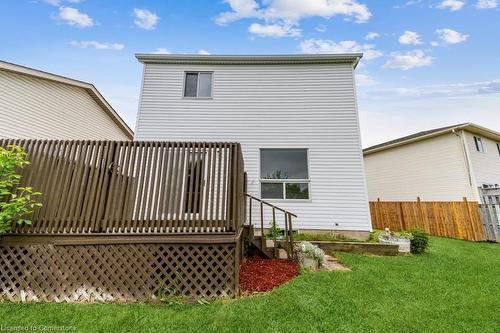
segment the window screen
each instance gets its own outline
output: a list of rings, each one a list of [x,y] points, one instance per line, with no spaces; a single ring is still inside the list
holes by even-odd
[[[211,97],[212,93],[212,73],[204,72],[185,72],[185,78],[184,97]]]

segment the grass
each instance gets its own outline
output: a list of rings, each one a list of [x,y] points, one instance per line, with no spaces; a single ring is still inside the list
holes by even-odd
[[[305,273],[289,283],[267,294],[205,305],[160,305],[138,304],[133,305],[113,304],[0,304],[0,325],[37,325],[74,326],[81,332],[294,332],[500,332],[500,323],[498,311],[500,307],[500,290],[498,286],[500,271],[500,244],[475,243],[441,238],[432,238],[430,252],[421,256],[375,257],[348,254],[338,254],[341,261],[353,268],[353,272],[335,272]]]

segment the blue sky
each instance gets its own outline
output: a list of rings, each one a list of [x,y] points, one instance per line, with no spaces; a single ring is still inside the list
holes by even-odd
[[[0,59],[94,83],[115,108],[133,128],[135,124],[142,69],[133,54],[153,52],[231,54],[278,54],[332,52],[365,52],[365,58],[357,69],[358,97],[363,145],[369,145],[424,129],[470,121],[500,131],[500,0],[402,0],[398,1],[346,0],[287,0],[167,1],[39,0],[0,0]]]

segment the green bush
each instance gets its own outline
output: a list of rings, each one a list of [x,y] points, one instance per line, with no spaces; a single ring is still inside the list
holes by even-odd
[[[410,231],[413,237],[412,237],[410,245],[410,249],[411,253],[416,254],[421,254],[425,252],[428,247],[429,239],[429,235],[421,230],[415,229]]]
[[[16,187],[20,184],[21,176],[17,171],[30,163],[26,159],[26,154],[21,147],[14,145],[10,145],[5,148],[0,146],[0,234],[10,231],[13,223],[21,224],[25,223],[28,224],[32,223],[27,218],[32,212],[35,207],[42,206],[33,197],[40,195],[38,192],[33,192],[32,188],[28,186],[24,187]]]
[[[266,239],[270,240],[274,240],[274,239],[278,240],[283,238],[282,235],[283,234],[281,229],[277,224],[275,220],[271,220],[269,224],[270,226],[268,230],[266,235]]]
[[[307,233],[301,232],[293,235],[294,241],[356,241],[356,240],[345,236],[333,233]]]

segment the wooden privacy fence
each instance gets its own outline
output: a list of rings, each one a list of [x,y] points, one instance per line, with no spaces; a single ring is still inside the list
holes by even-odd
[[[500,242],[500,204],[480,204],[480,212],[484,231],[486,240],[494,242]],[[500,199],[500,197],[496,198]]]
[[[43,206],[31,215],[32,225],[14,226],[11,233],[0,237],[0,300],[23,301],[144,301],[160,295],[175,295],[202,298],[238,295],[240,236],[245,217],[244,174],[243,159],[239,143],[70,141],[32,140],[0,140],[0,146],[15,144],[23,147],[31,164],[22,171],[22,185],[28,185],[42,193],[41,200]]]
[[[409,229],[418,228],[432,235],[460,239],[475,241],[485,240],[479,212],[479,208],[477,202],[469,202],[465,200],[461,202],[426,202],[422,201],[410,202],[384,202],[382,201],[370,202],[370,206],[372,225],[374,229],[380,229],[389,228],[394,231],[409,230]]]
[[[36,191],[42,192],[42,207],[33,213],[33,225],[13,228],[15,233],[66,233],[74,234],[97,233],[178,233],[235,232],[241,227],[244,217],[244,168],[240,145],[235,143],[137,142],[91,141],[1,140],[0,145],[17,144],[24,148],[32,164],[23,170],[21,186],[30,185]]]

